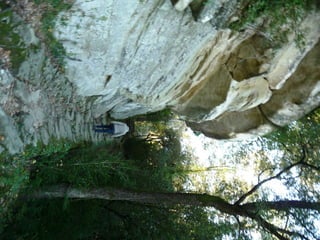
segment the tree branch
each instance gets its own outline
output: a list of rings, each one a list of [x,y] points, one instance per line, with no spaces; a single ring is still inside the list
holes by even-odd
[[[269,210],[286,211],[290,209],[304,209],[315,210],[319,212],[320,212],[320,202],[301,201],[299,200],[281,200],[279,201],[269,201],[253,202],[240,205],[243,208],[247,211],[252,212],[257,212],[261,210]]]
[[[292,168],[300,164],[301,164],[300,160],[299,162],[292,164],[288,166],[279,172],[275,175],[271,177],[267,178],[263,180],[257,184],[247,192],[240,197],[234,204],[235,205],[240,205],[245,199],[256,191],[265,183],[274,179],[275,179],[279,178],[282,174],[288,171]]]
[[[285,230],[287,229],[280,228],[270,223],[264,219],[259,215],[251,214],[247,215],[253,220],[255,220],[259,225],[270,233],[275,236],[280,240],[289,240],[284,234],[291,237],[292,236],[297,235],[303,239],[307,240],[309,239],[303,236],[303,235],[296,232]]]
[[[270,177],[263,180],[257,184],[247,192],[240,197],[234,204],[235,205],[240,205],[247,197],[251,195],[256,191],[265,183],[274,179],[276,179],[280,177],[283,173],[287,172],[294,167],[301,164],[304,164],[305,156],[306,158],[306,153],[304,149],[303,148],[303,153],[301,159],[297,162],[290,165],[286,167],[280,171],[275,175]]]
[[[301,162],[302,166],[310,168],[313,170],[320,171],[320,167],[310,164],[306,162],[302,162],[302,164]]]
[[[259,215],[251,214],[249,213],[248,215],[251,219],[256,221],[259,225],[260,226],[266,230],[270,233],[275,236],[280,240],[288,240],[290,239],[284,236],[280,233],[281,231],[282,233],[283,229],[281,229],[272,224],[265,220]]]
[[[241,223],[238,217],[239,216],[234,215],[235,218],[238,224],[238,237],[236,238],[240,239],[241,229]]]

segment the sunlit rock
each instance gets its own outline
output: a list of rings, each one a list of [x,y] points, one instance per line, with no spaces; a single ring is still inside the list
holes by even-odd
[[[247,38],[229,53],[225,50],[221,52],[228,61],[222,61],[214,68],[209,68],[212,72],[212,80],[208,81],[202,88],[198,88],[196,92],[190,90],[191,95],[175,108],[178,112],[186,116],[191,127],[202,132],[211,137],[221,138],[236,137],[243,133],[263,135],[278,126],[283,126],[302,117],[307,113],[319,106],[319,85],[320,75],[319,66],[320,52],[319,43],[320,29],[318,23],[320,14],[310,14],[301,26],[305,34],[306,42],[303,49],[299,49],[293,40],[281,49],[273,50],[269,48],[266,39],[256,34]],[[220,82],[216,79],[223,79],[225,89],[221,88],[219,84],[209,82]],[[239,81],[238,88],[231,87],[230,83],[235,81]],[[247,87],[241,88],[241,83],[252,83]],[[214,93],[214,88],[219,88],[219,95]],[[220,101],[216,101],[216,96],[223,96]],[[257,80],[261,80],[262,85]]]
[[[232,112],[236,111],[240,112],[251,109],[264,103],[268,101],[273,93],[269,90],[269,86],[267,80],[262,77],[254,77],[247,80],[239,82],[235,81],[231,82],[225,102],[215,108],[203,118],[207,120],[212,120],[217,118],[223,113],[228,112]]]
[[[203,23],[209,22],[209,21],[215,26],[221,27],[228,19],[233,14],[238,1],[236,0],[218,0],[214,1],[202,1],[202,8],[197,17],[197,20]]]
[[[104,0],[75,0],[70,8],[59,13],[52,31],[57,40],[64,46],[66,54],[58,57],[64,60],[63,71],[54,64],[42,38],[38,39],[39,29],[32,29],[37,23],[25,24],[15,18],[15,25],[22,25],[12,30],[21,36],[21,48],[25,48],[24,61],[13,73],[0,68],[0,120],[0,153],[4,148],[13,153],[21,151],[27,144],[46,143],[53,137],[70,139],[76,141],[98,141],[102,138],[92,132],[92,125],[108,113],[115,119],[124,119],[136,115],[154,112],[167,108],[172,109],[194,129],[214,138],[231,138],[246,134],[261,135],[299,118],[319,106],[320,98],[319,40],[320,36],[320,12],[310,12],[297,30],[303,33],[305,44],[298,48],[293,34],[285,45],[274,48],[273,40],[253,26],[247,26],[238,32],[226,28],[230,22],[239,21],[239,17],[236,13],[242,9],[238,1],[232,0],[209,1],[206,5],[202,0],[163,1],[127,0],[108,1]]]
[[[193,0],[179,0],[175,3],[174,8],[175,6],[176,10],[181,11],[185,10]]]
[[[131,116],[160,110],[169,106],[173,109],[193,126],[210,136],[216,135],[230,137],[247,132],[258,134],[263,134],[275,126],[287,124],[291,120],[295,120],[319,105],[317,97],[317,66],[316,57],[307,57],[318,53],[317,43],[320,35],[319,24],[319,14],[310,14],[301,26],[307,41],[303,49],[299,49],[292,38],[288,44],[279,49],[273,49],[269,39],[260,32],[251,29],[238,33],[218,28],[232,16],[232,9],[236,11],[236,1],[213,1],[200,8],[195,20],[190,11],[181,12],[196,3],[189,0],[175,2],[174,6],[168,1],[122,1],[110,2],[101,0],[89,1],[78,0],[69,11],[62,13],[59,18],[64,20],[64,24],[57,24],[55,34],[67,50],[66,76],[76,85],[78,94],[85,97],[98,96],[92,108],[94,116],[99,116],[110,110],[112,117],[123,119]],[[219,9],[228,9],[228,13],[219,13]],[[313,83],[305,86],[307,79]],[[293,99],[298,97],[297,90],[300,94],[299,101]],[[309,76],[301,78],[302,72]],[[299,83],[299,90],[293,88]],[[219,23],[213,23],[219,18]],[[308,61],[313,61],[310,67]]]
[[[280,89],[274,91],[271,99],[266,104],[262,105],[261,109],[268,118],[271,121],[277,125],[283,126],[289,123],[294,119],[295,120],[300,118],[312,110],[319,106],[320,100],[320,42],[318,38],[318,41],[299,63],[292,74],[288,78]]]
[[[186,79],[182,77],[192,64],[191,60],[216,36],[216,30],[209,24],[203,24],[195,22],[191,14],[177,12],[170,1],[129,1],[121,0],[113,2],[101,0],[93,1],[77,1],[69,11],[61,14],[60,19],[64,19],[67,24],[57,24],[55,35],[63,44],[70,58],[66,58],[66,75],[76,85],[78,94],[82,96],[100,96],[96,101],[93,111],[96,116],[103,114],[107,111],[111,111],[114,118],[123,118],[151,111],[161,110],[170,104],[181,91],[181,87]]]

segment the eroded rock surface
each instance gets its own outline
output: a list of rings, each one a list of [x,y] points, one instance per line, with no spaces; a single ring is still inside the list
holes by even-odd
[[[61,14],[60,19],[67,20],[67,26],[57,25],[56,35],[63,43],[69,54],[75,58],[67,60],[67,76],[78,87],[78,94],[85,96],[99,96],[94,106],[94,114],[98,116],[109,110],[114,118],[122,118],[171,107],[194,127],[209,135],[214,135],[215,131],[222,137],[235,136],[239,133],[249,132],[254,133],[264,133],[277,125],[282,126],[298,118],[318,106],[316,84],[319,78],[315,73],[307,79],[314,84],[299,87],[300,92],[304,92],[304,100],[299,101],[300,106],[279,95],[291,92],[286,85],[294,85],[302,68],[307,73],[309,70],[302,66],[310,54],[319,56],[319,51],[316,46],[320,34],[318,13],[310,13],[301,26],[307,40],[303,49],[299,49],[292,38],[288,44],[279,49],[273,49],[270,40],[260,32],[252,28],[240,33],[218,27],[229,20],[236,8],[236,1],[213,1],[200,9],[197,22],[188,7],[193,1],[175,1],[174,8],[170,1],[132,1],[124,7],[123,1],[111,2],[97,1],[77,1],[69,12]],[[81,16],[81,24],[87,29],[71,27],[78,24]],[[217,22],[218,12],[225,17]],[[229,9],[227,14],[222,14],[220,9]],[[222,122],[224,130],[216,130]],[[314,61],[310,71],[318,65]],[[308,95],[313,99],[307,101]],[[237,119],[242,119],[241,125]]]
[[[238,136],[243,133],[264,134],[279,126],[283,126],[298,119],[319,106],[319,82],[320,78],[319,65],[320,53],[319,44],[320,28],[316,23],[319,19],[319,14],[315,13],[307,17],[301,27],[305,30],[307,42],[303,49],[299,49],[293,41],[289,44],[280,49],[274,50],[268,48],[268,44],[264,38],[255,34],[245,40],[229,55],[229,59],[218,66],[218,74],[211,77],[211,79],[205,86],[186,101],[179,105],[179,110],[186,115],[195,117],[188,123],[191,127],[213,137],[225,138]],[[223,100],[216,101],[211,97],[205,97],[214,84],[210,81],[218,82],[221,77],[228,82],[228,90]],[[202,110],[202,114],[192,114],[196,108],[198,112],[200,106],[207,106],[209,101],[212,105]],[[229,81],[238,81],[236,89]],[[201,102],[207,103],[202,105]]]

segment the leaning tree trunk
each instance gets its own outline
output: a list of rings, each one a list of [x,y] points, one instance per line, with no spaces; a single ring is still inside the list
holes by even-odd
[[[288,240],[287,236],[292,236],[299,233],[287,231],[286,229],[280,228],[267,221],[260,214],[262,212],[274,210],[287,212],[291,209],[296,209],[315,210],[320,212],[320,202],[296,201],[297,200],[268,201],[255,202],[240,204],[231,204],[219,197],[205,194],[181,193],[143,192],[112,188],[82,189],[62,186],[53,186],[20,196],[23,199],[53,199],[58,198],[81,199],[88,200],[95,199],[111,201],[127,201],[149,205],[160,205],[165,207],[177,205],[184,205],[200,207],[212,207],[224,214],[236,217],[236,218],[243,217],[249,218],[255,221],[260,226],[281,240]]]
[[[286,211],[290,209],[307,209],[320,211],[320,202],[315,202],[292,200],[266,201],[245,203],[243,204],[231,204],[220,197],[206,194],[184,193],[145,192],[136,191],[114,188],[105,188],[83,189],[61,186],[51,186],[53,187],[44,188],[26,195],[22,196],[22,198],[35,199],[50,199],[59,198],[82,199],[88,200],[93,199],[99,199],[111,201],[127,201],[145,204],[170,206],[175,205],[186,205],[204,207],[212,207],[225,214],[251,217],[250,213],[256,213],[260,210],[268,211],[269,210]]]
[[[213,207],[222,212],[228,214],[233,215],[246,216],[246,213],[238,206],[230,204],[218,196],[213,196],[205,194],[179,193],[144,192],[126,190],[122,189],[111,188],[83,189],[71,188],[63,186],[54,186],[34,192],[22,197],[30,199],[50,199],[59,198],[82,199],[88,200],[93,199],[99,199],[111,201],[127,201],[145,204],[170,206],[175,205],[187,205],[194,206]]]

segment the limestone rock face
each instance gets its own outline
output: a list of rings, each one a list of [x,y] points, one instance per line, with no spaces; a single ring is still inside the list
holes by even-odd
[[[268,118],[271,121],[275,124],[281,126],[288,124],[293,119],[297,119],[319,106],[320,94],[320,41],[318,41],[299,63],[293,73],[289,75],[287,79],[280,88],[273,91],[272,98],[267,103],[261,106],[261,109]]]
[[[196,128],[211,136],[216,134],[222,137],[235,136],[239,133],[264,133],[277,125],[282,126],[300,117],[319,105],[318,96],[318,69],[319,50],[318,45],[320,33],[319,14],[312,13],[306,18],[301,27],[307,41],[303,49],[298,49],[292,38],[288,44],[277,50],[271,48],[270,40],[252,28],[238,34],[227,29],[219,29],[231,16],[236,7],[236,1],[213,1],[205,5],[198,14],[198,22],[194,19],[188,7],[194,1],[186,0],[175,1],[174,7],[170,1],[118,1],[114,2],[99,0],[91,1],[77,0],[69,12],[64,12],[59,16],[68,24],[57,24],[55,35],[63,44],[71,58],[67,59],[67,76],[77,87],[79,96],[98,96],[93,111],[96,117],[110,110],[113,117],[122,119],[138,114],[156,111],[169,106]],[[219,12],[229,6],[228,14]],[[293,88],[299,84],[298,90]]]
[[[57,40],[62,43],[66,51],[64,72],[59,71],[46,56],[46,51],[41,45],[36,48],[29,48],[27,56],[16,74],[12,74],[3,68],[0,73],[0,117],[1,121],[0,130],[1,139],[0,150],[6,149],[12,152],[21,151],[26,144],[34,144],[39,141],[47,143],[50,137],[66,138],[74,140],[99,140],[100,138],[91,132],[92,123],[98,118],[109,112],[113,118],[120,119],[170,108],[186,120],[193,129],[198,130],[211,137],[220,138],[235,137],[245,133],[262,134],[272,130],[276,126],[282,126],[300,117],[319,106],[320,77],[319,60],[320,16],[319,12],[310,12],[300,27],[307,43],[299,50],[294,41],[294,37],[285,45],[277,49],[272,48],[270,39],[254,28],[246,28],[239,33],[224,27],[235,18],[234,13],[239,10],[238,1],[232,0],[211,1],[205,5],[199,0],[129,0],[108,1],[104,0],[75,0],[71,8],[58,15],[53,33]],[[39,44],[42,40],[37,39],[31,26],[21,23],[20,34],[27,47]]]
[[[276,127],[286,125],[292,121],[298,119],[319,106],[319,84],[320,76],[319,65],[320,53],[319,42],[320,30],[319,25],[314,22],[319,20],[319,14],[309,15],[302,25],[302,28],[309,27],[313,31],[306,32],[308,41],[303,49],[298,49],[294,42],[287,45],[271,54],[272,49],[262,48],[268,44],[259,36],[254,35],[246,39],[243,43],[239,44],[236,50],[231,53],[228,61],[219,67],[219,75],[214,76],[211,81],[214,81],[222,75],[225,79],[232,79],[232,81],[239,81],[239,86],[237,89],[230,83],[226,96],[222,102],[215,102],[212,98],[205,99],[205,92],[208,92],[211,88],[209,83],[199,91],[200,95],[194,93],[194,97],[189,98],[188,103],[181,104],[179,110],[184,106],[182,112],[189,116],[193,109],[199,109],[200,102],[207,102],[207,99],[213,104],[201,113],[208,111],[210,107],[212,110],[205,115],[195,114],[201,118],[195,118],[189,122],[189,126],[204,133],[208,136],[219,138],[224,138],[240,136],[244,133],[248,134],[261,135],[269,132]],[[229,78],[224,76],[230,74]],[[201,95],[201,101],[198,99]],[[197,108],[194,104],[198,104]],[[251,83],[251,85],[245,83]]]
[[[151,111],[156,111],[167,107],[180,91],[179,85],[185,84],[182,76],[192,63],[191,61],[206,45],[210,46],[210,43],[216,34],[216,30],[209,24],[205,25],[195,22],[191,13],[177,12],[170,2],[161,0],[151,1],[129,1],[124,0],[114,1],[97,0],[89,1],[75,1],[70,11],[61,14],[60,18],[67,22],[67,26],[57,24],[55,35],[63,44],[71,58],[66,60],[66,70],[67,76],[77,87],[79,96],[99,96],[96,102],[94,112],[96,116],[112,110],[112,116],[116,118],[123,118]],[[74,26],[81,24],[79,28]]]

